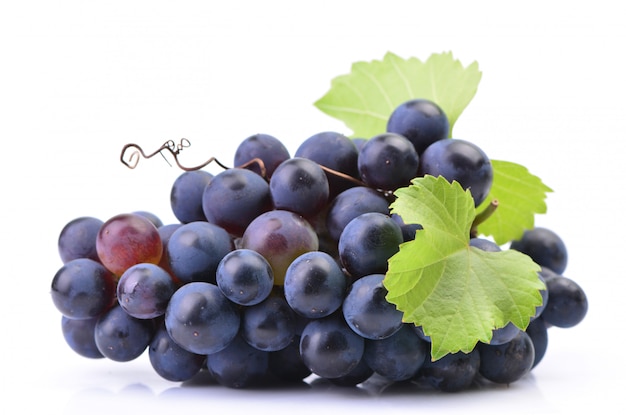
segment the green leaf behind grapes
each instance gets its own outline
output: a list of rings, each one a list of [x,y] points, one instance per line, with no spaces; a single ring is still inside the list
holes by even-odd
[[[382,59],[369,62],[357,62],[352,65],[350,73],[336,77],[331,82],[331,89],[313,104],[321,111],[344,122],[353,131],[353,137],[369,138],[385,132],[388,118],[396,107],[406,101],[417,98],[429,99],[438,104],[447,115],[450,125],[450,135],[457,119],[475,95],[482,75],[476,62],[465,67],[449,53],[433,54],[424,62],[416,58],[404,59],[390,52]]]
[[[421,326],[432,342],[431,356],[434,361],[450,353],[471,351],[479,341],[486,342],[490,341],[493,329],[500,328],[511,322],[520,328],[525,329],[542,300],[539,290],[546,288],[538,276],[539,266],[525,254],[512,250],[488,252],[469,246],[470,228],[475,217],[475,209],[471,195],[456,182],[450,183],[441,177],[426,176],[414,180],[411,186],[395,191],[397,198],[391,206],[392,212],[397,213],[408,223],[420,223],[424,229],[417,232],[414,240],[401,245],[400,250],[389,261],[389,267],[384,283],[388,291],[387,300],[395,305],[404,315],[404,321]]]
[[[493,200],[498,200],[498,206],[494,213],[485,221],[478,225],[477,230],[479,234],[492,237],[496,243],[500,245],[520,238],[525,230],[533,228],[535,215],[546,213],[547,209],[545,201],[547,193],[553,190],[544,184],[540,179],[529,172],[525,167],[518,164],[506,161],[492,160],[494,175],[490,193],[484,202],[478,207],[478,211],[482,211]]]

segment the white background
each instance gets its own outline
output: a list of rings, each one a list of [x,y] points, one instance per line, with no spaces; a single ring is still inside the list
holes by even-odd
[[[593,409],[602,404],[623,411],[624,361],[622,315],[625,284],[623,272],[624,215],[621,194],[624,190],[624,63],[625,26],[618,2],[534,1],[519,2],[457,1],[263,1],[178,1],[4,1],[0,7],[0,134],[2,138],[0,232],[2,240],[1,365],[0,407],[3,413],[30,413],[40,406],[48,413],[166,413],[187,411],[271,414],[350,410],[363,414],[385,411],[397,413],[564,413]],[[193,145],[180,155],[190,166],[213,156],[230,165],[238,142],[260,131],[282,139],[291,151],[316,131],[334,130],[350,134],[343,124],[318,111],[312,103],[328,91],[332,77],[349,72],[351,63],[382,58],[386,52],[426,59],[429,54],[451,51],[465,66],[477,60],[483,76],[475,98],[456,124],[454,136],[476,142],[493,158],[521,163],[555,190],[548,198],[548,214],[537,217],[537,223],[557,231],[568,244],[570,259],[565,274],[583,286],[589,298],[590,310],[582,324],[570,329],[551,329],[547,355],[531,375],[509,387],[454,395],[391,393],[369,395],[332,391],[238,391],[218,387],[184,388],[156,377],[145,356],[131,363],[86,360],[70,351],[61,336],[60,317],[49,296],[50,281],[61,264],[56,244],[60,229],[72,218],[88,215],[105,219],[123,211],[150,210],[167,223],[175,220],[169,208],[169,187],[180,172],[158,158],[143,161],[134,171],[118,162],[121,146],[134,141],[150,151],[170,139],[188,138]]]

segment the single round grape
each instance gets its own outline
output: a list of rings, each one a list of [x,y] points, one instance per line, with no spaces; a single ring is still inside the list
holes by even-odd
[[[400,226],[388,215],[376,212],[368,212],[360,215],[353,219],[345,226],[338,243],[338,247],[341,264],[354,279],[370,274],[383,274],[387,272],[389,258],[399,251],[399,246],[403,241],[403,235]]]
[[[369,367],[373,369],[376,373],[391,381],[402,381],[410,379],[416,375],[418,371],[422,366],[430,351],[430,344],[422,340],[412,328],[409,324],[403,326],[391,336],[378,340],[365,340],[364,358]]]
[[[345,296],[347,285],[347,277],[335,259],[328,254],[320,251],[311,251],[301,255],[290,264],[286,272],[284,282],[284,295],[287,302],[294,311],[308,318],[318,318],[328,316],[340,308]]]
[[[251,221],[259,215],[272,209],[272,200],[268,183],[262,177],[250,170],[242,168],[232,168],[223,171],[216,175],[205,188],[202,199],[203,210],[207,220],[223,228],[231,234],[237,236],[241,236]]]
[[[253,250],[240,248],[232,251],[223,257],[218,266],[216,273],[216,283],[225,296],[231,301],[239,305],[250,306],[257,304],[266,299],[271,293],[274,283],[274,278],[272,269],[268,261],[259,253]]]
[[[388,191],[393,191],[400,187],[408,186],[412,180],[418,175],[419,157],[412,143],[402,135],[391,133],[384,133],[371,138],[364,144],[359,153],[358,160],[358,169],[361,180],[371,187]]]
[[[223,386],[231,388],[244,388],[259,384],[264,378],[268,371],[269,363],[269,352],[259,350],[251,346],[238,335],[227,346],[219,351],[208,354],[206,362],[207,369],[218,383]]]
[[[172,186],[170,192],[170,206],[175,217],[182,223],[188,223],[198,221],[205,221],[206,219],[203,209],[202,197],[206,186],[211,182],[214,175],[204,170],[192,170],[184,172],[177,177]]]
[[[88,358],[95,359],[105,358],[104,356],[98,349],[96,344],[94,335],[95,331],[95,327],[98,320],[98,317],[87,319],[72,319],[62,315],[62,333],[66,342],[72,350],[81,356]]]
[[[226,298],[215,284],[204,282],[191,282],[182,286],[172,295],[165,314],[165,323],[168,333],[179,346],[191,352],[204,355],[216,352],[226,347],[235,337],[239,331],[240,325],[240,316],[239,312],[230,301]]]
[[[549,325],[564,328],[569,328],[578,325],[585,317],[588,311],[588,299],[585,292],[579,284],[567,277],[560,275],[559,276],[546,279],[546,283],[548,294],[548,301],[541,315],[544,321]]]
[[[123,273],[118,282],[117,289],[117,298],[120,305],[128,314],[136,318],[145,319],[155,318],[164,314],[170,299],[177,288],[169,273],[157,265],[146,263],[132,266]]]
[[[294,312],[289,306],[286,301],[282,296],[272,295],[260,303],[252,306],[245,307],[241,313],[241,329],[240,333],[243,339],[253,347],[260,350],[267,351],[277,351],[287,346],[296,334],[296,318]]]
[[[488,252],[498,252],[502,250],[501,247],[494,242],[485,238],[475,237],[470,239],[469,245]]]
[[[525,231],[520,239],[511,242],[510,247],[531,257],[538,265],[546,267],[559,274],[563,273],[567,267],[568,255],[566,245],[560,236],[552,230],[542,227],[536,227]]]
[[[148,211],[140,210],[142,211],[135,211],[131,213],[142,216],[149,220],[157,229],[164,225],[163,224],[163,223],[159,216],[152,212]]]
[[[364,338],[376,340],[383,339],[391,336],[403,327],[403,313],[386,300],[387,290],[383,284],[384,274],[372,274],[360,278],[353,282],[349,288],[342,306],[342,310],[345,320],[352,330]]]
[[[174,231],[183,225],[182,223],[174,223],[170,224],[166,224],[158,228],[158,230],[163,246],[163,252],[161,258],[158,265],[163,269],[168,272],[176,284],[180,284],[180,280],[176,276],[170,266],[169,251],[168,253],[167,246],[170,238]]]
[[[96,324],[94,333],[95,341],[99,351],[106,357],[114,361],[125,362],[133,360],[139,357],[147,349],[156,330],[152,320],[138,319],[131,316],[122,309],[119,305],[115,305],[101,316]]]
[[[272,201],[276,209],[287,210],[309,218],[320,212],[327,203],[329,198],[329,187],[328,180],[324,171],[317,162],[301,157],[294,157],[283,162],[275,170],[269,183]]]
[[[295,152],[294,157],[302,157],[312,160],[321,165],[355,179],[359,179],[358,164],[358,150],[354,142],[346,136],[340,133],[329,131],[325,131],[312,135],[301,143]],[[333,198],[340,192],[356,185],[356,183],[331,172],[326,172],[329,185],[329,199]]]
[[[283,285],[286,271],[291,262],[300,255],[307,252],[318,250],[319,246],[319,239],[309,222],[300,216],[292,212],[284,210],[273,210],[260,215],[250,223],[243,235],[240,247],[253,250],[261,254],[271,266],[274,277],[274,285]]]
[[[248,137],[241,142],[235,151],[234,160],[234,165],[239,167],[245,165],[247,169],[251,170],[261,175],[261,166],[257,163],[253,162],[249,164],[248,163],[255,159],[260,159],[265,170],[264,178],[270,179],[276,167],[284,161],[290,158],[290,153],[283,143],[278,139],[271,135],[259,133]]]
[[[56,273],[52,280],[51,287],[51,297],[55,306],[64,316],[74,319],[88,319],[97,317],[108,309],[115,302],[115,276],[99,262],[85,258],[79,258],[70,261],[63,265]]]
[[[489,194],[493,180],[493,168],[490,160],[483,150],[473,143],[465,140],[457,139],[444,139],[435,142],[426,148],[420,158],[419,176],[430,175],[435,177],[442,176],[449,182],[457,181],[465,190],[469,189],[476,206],[480,205]]]
[[[156,373],[161,377],[167,380],[175,382],[182,382],[190,379],[200,372],[204,365],[207,356],[190,352],[179,346],[169,335],[162,319],[150,344],[148,350],[150,364]]]
[[[141,215],[129,213],[117,215],[107,220],[100,228],[96,241],[96,246],[99,258],[103,265],[117,276],[121,276],[125,270],[136,264],[143,263],[149,263],[158,264],[162,256],[163,246],[159,233],[155,225],[148,219]]]
[[[312,319],[303,329],[300,342],[300,354],[305,365],[315,374],[324,378],[336,378],[347,375],[357,366],[363,357],[364,345],[364,339],[352,331],[347,325],[339,313],[319,319]]]
[[[481,363],[480,364],[479,373],[486,379],[496,383],[509,384],[519,380],[531,370],[535,357],[533,342],[527,333],[523,331],[519,331],[517,335],[509,342],[497,345],[491,345],[479,342],[477,346],[480,356]]]
[[[379,192],[371,188],[364,186],[356,186],[339,193],[331,202],[328,208],[325,225],[329,235],[335,243],[339,240],[341,233],[347,224],[353,219],[363,213],[374,212],[389,214],[389,203],[385,197]]]
[[[224,256],[234,249],[234,245],[232,239],[226,230],[212,223],[199,221],[185,224],[174,231],[170,237],[166,248],[171,270],[182,283],[186,283],[194,281],[201,281],[215,283],[217,266]]]
[[[97,252],[96,245],[96,239],[99,231],[104,222],[98,218],[90,217],[79,217],[67,223],[61,231],[58,240],[58,251],[63,264],[75,259],[82,258],[86,258],[100,262]]]
[[[532,367],[533,368],[538,365],[545,355],[548,345],[548,328],[543,319],[542,318],[538,318],[531,321],[527,327],[526,332],[529,336],[533,344],[535,352],[535,355]]]
[[[422,154],[427,147],[434,142],[448,137],[450,127],[448,117],[441,108],[435,102],[425,99],[411,99],[401,104],[394,109],[388,120],[386,130],[388,132],[399,134],[407,138],[414,146],[418,154]]]
[[[416,378],[427,383],[437,390],[445,392],[459,392],[468,389],[474,381],[478,373],[480,365],[480,356],[478,350],[475,349],[468,353],[459,352],[455,353],[450,353],[441,358],[434,361],[428,358],[425,359],[424,363],[417,373]]]
[[[510,341],[515,337],[516,337],[520,329],[511,322],[509,322],[504,326],[500,328],[492,330],[492,337],[488,344],[494,345],[498,345],[506,343]]]

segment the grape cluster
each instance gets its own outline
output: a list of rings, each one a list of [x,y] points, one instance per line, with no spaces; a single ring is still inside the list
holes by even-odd
[[[430,358],[430,340],[419,327],[403,321],[401,312],[385,299],[387,293],[383,281],[390,258],[423,227],[417,223],[407,223],[389,211],[394,191],[423,174],[440,175],[469,189],[477,207],[487,196],[494,175],[487,155],[472,142],[448,138],[449,124],[444,112],[432,101],[418,99],[404,103],[391,115],[386,132],[368,139],[351,139],[337,132],[320,132],[303,141],[293,156],[273,135],[257,134],[242,140],[234,156],[234,166],[214,175],[203,169],[184,171],[171,186],[170,204],[177,223],[165,224],[150,211],[123,212],[105,221],[85,215],[66,223],[57,240],[62,264],[51,282],[51,297],[62,318],[62,333],[69,346],[81,356],[127,362],[147,352],[152,369],[160,376],[175,383],[190,380],[204,371],[224,387],[243,388],[266,382],[301,382],[313,374],[341,386],[357,386],[375,375],[391,382],[411,382],[446,392],[465,390],[479,379],[506,384],[519,380],[541,361],[547,348],[548,327],[572,327],[584,319],[588,300],[580,286],[564,275],[568,251],[559,236],[546,228],[532,228],[508,247],[525,253],[542,267],[539,277],[544,280],[543,301],[525,332],[510,324],[494,331],[490,344],[479,343],[472,352],[450,354],[433,362]],[[473,237],[470,243],[477,248],[494,252],[503,249],[488,239]]]

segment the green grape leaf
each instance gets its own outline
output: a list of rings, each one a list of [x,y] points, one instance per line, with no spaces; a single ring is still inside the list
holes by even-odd
[[[476,93],[482,74],[479,70],[477,61],[465,67],[449,53],[432,54],[425,62],[415,58],[404,59],[388,51],[382,59],[369,62],[356,62],[352,65],[350,73],[338,76],[332,80],[330,90],[314,103],[319,110],[344,122],[353,132],[352,137],[368,138],[385,132],[388,118],[396,107],[408,100],[418,98],[429,99],[438,104],[447,115],[450,125],[450,136],[457,120]]]
[[[425,334],[431,337],[431,359],[436,360],[450,353],[472,351],[479,341],[490,342],[493,329],[503,327],[510,322],[524,330],[542,301],[540,290],[546,288],[538,275],[539,267],[529,256],[514,250],[503,250],[499,252],[487,252],[469,245],[470,231],[476,212],[471,194],[457,183],[427,175],[413,180],[412,185],[396,190],[396,199],[391,206],[392,212],[399,214],[406,223],[420,223],[423,229],[416,232],[415,239],[401,245],[399,252],[390,258],[384,284],[387,290],[387,300],[403,312],[405,322],[421,326]]]
[[[497,244],[501,245],[520,238],[525,230],[533,228],[535,215],[546,213],[547,209],[545,201],[548,192],[552,192],[551,188],[545,185],[538,177],[533,175],[523,166],[512,162],[496,160],[491,160],[494,173],[493,182],[489,195],[476,210],[481,211],[487,207],[492,200],[497,200],[498,204],[496,209],[487,220],[477,226],[478,234],[492,237]]]

